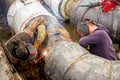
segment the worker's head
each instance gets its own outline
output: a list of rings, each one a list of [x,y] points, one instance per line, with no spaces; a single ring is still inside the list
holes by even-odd
[[[79,32],[80,36],[86,36],[94,32],[94,31],[97,27],[95,24],[87,19],[87,20],[82,21],[84,22],[78,23],[77,28],[78,34]]]
[[[33,45],[30,43],[20,42],[15,48],[15,53],[16,57],[24,61],[29,61],[34,60],[37,54],[37,52]]]

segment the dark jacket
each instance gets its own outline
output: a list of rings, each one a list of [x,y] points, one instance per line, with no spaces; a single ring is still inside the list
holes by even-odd
[[[0,0],[0,25],[3,24],[4,26],[8,26],[7,17],[7,13],[6,4],[5,0]]]
[[[80,45],[85,48],[89,45],[90,47],[90,51],[91,53],[96,55],[110,60],[114,60],[117,59],[116,53],[113,47],[111,38],[109,36],[109,32],[105,27],[101,26],[99,27],[91,34],[87,36],[81,38],[79,42]]]

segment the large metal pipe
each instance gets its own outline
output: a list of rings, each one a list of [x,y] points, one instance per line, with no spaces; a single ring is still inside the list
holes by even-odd
[[[77,2],[77,0],[56,0],[58,1],[54,0],[44,0],[44,1],[52,10],[55,16],[57,16],[59,18],[64,18],[66,20],[70,19],[70,12],[73,5],[73,4]]]
[[[42,5],[41,5],[39,1],[35,0],[22,0],[24,1],[20,0],[15,0],[17,1],[14,1],[12,5],[10,7],[8,11],[7,17],[9,25],[10,25],[11,29],[14,29],[12,30],[16,32],[14,33],[17,33],[23,31],[24,28],[28,25],[29,25],[29,21],[32,19],[33,19],[37,16],[42,15],[46,15],[53,16],[49,13],[48,12],[48,11],[44,9]]]
[[[119,31],[120,27],[119,28],[120,22],[120,18],[119,20],[120,14],[120,8],[118,5],[115,9],[108,11],[110,12],[105,13],[107,12],[103,12],[101,6],[93,7],[94,8],[84,7],[79,7],[82,5],[87,5],[91,2],[92,3],[100,2],[100,0],[93,0],[95,1],[91,0],[80,0],[75,4],[74,5],[71,11],[70,16],[70,20],[71,24],[73,24],[75,26],[79,25],[79,24],[82,20],[83,19],[89,19],[97,24],[102,24],[106,26],[109,30],[110,32],[110,36],[112,39],[114,43],[120,43],[119,40],[120,42],[120,35]]]
[[[45,19],[47,23],[46,25],[46,29],[48,32],[48,36],[45,51],[47,51],[47,56],[45,60],[45,72],[49,80],[89,80],[98,80],[96,79],[103,80],[119,80],[120,78],[120,61],[110,61],[105,59],[91,54],[83,48],[79,46],[80,45],[71,41],[67,41],[65,36],[60,32],[53,29],[64,29],[64,27],[58,23],[57,19],[55,17],[48,14],[46,14],[46,12],[44,9],[42,6],[42,5],[39,4],[39,10],[42,11],[42,13],[40,13],[35,17],[34,18],[41,16]],[[29,12],[29,14],[32,14],[32,12],[30,8],[23,8],[21,9],[25,12],[23,13],[16,13],[19,14],[19,18],[22,19],[20,18],[25,17],[24,14],[24,13]],[[20,31],[20,29],[17,30],[13,28],[17,27],[16,26],[19,28],[21,21],[20,22],[17,20],[18,18],[14,18],[18,23],[16,21],[16,24],[14,22],[13,25],[14,25],[17,25],[12,28],[17,31]],[[29,3],[26,7],[29,5],[32,5],[30,4]],[[19,3],[20,4],[21,4],[20,0]],[[30,20],[28,22],[32,20],[30,18]],[[15,2],[17,3],[18,0]],[[31,7],[34,8],[35,6]],[[17,10],[20,12],[22,11]],[[37,3],[38,2],[34,3],[37,4]]]
[[[72,42],[62,41],[60,41],[53,45],[52,46],[48,52],[49,53],[49,57],[46,62],[45,71],[50,80],[89,80],[119,80],[120,78],[120,70],[119,72],[120,66],[119,67],[120,61],[110,61],[99,57],[91,54],[87,51],[81,47],[77,44]],[[57,45],[59,46],[56,46]]]
[[[58,11],[62,13],[60,14],[66,19],[70,19],[71,24],[74,26],[80,25],[77,23],[80,23],[83,18],[90,19],[90,20],[95,22],[96,23],[102,24],[106,26],[110,31],[110,36],[112,39],[114,43],[119,43],[120,45],[119,39],[120,41],[120,35],[119,31],[120,27],[119,28],[120,22],[120,18],[119,20],[120,12],[119,14],[120,8],[118,5],[115,9],[114,9],[110,11],[107,13],[103,12],[101,6],[93,7],[94,8],[85,7],[81,7],[81,5],[89,5],[91,3],[101,2],[101,0],[61,0],[57,2],[58,3],[53,5],[56,6],[60,5],[58,6],[61,8],[57,8],[60,10]],[[51,6],[55,1],[56,0],[52,0],[48,1],[45,0],[45,3],[49,5],[50,5],[50,2],[50,1],[53,2],[52,4],[51,2]],[[55,9],[50,6],[53,11]],[[59,14],[59,13],[55,13],[58,14]]]

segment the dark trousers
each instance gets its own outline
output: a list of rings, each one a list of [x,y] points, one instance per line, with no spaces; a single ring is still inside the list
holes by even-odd
[[[6,4],[5,0],[0,0],[0,25],[8,26],[7,19],[7,13]]]

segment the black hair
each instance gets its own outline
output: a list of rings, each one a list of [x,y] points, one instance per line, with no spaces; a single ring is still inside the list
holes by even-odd
[[[80,22],[82,23],[78,23],[77,26],[77,31],[84,36],[90,35],[89,34],[89,28],[87,24],[87,22]]]

